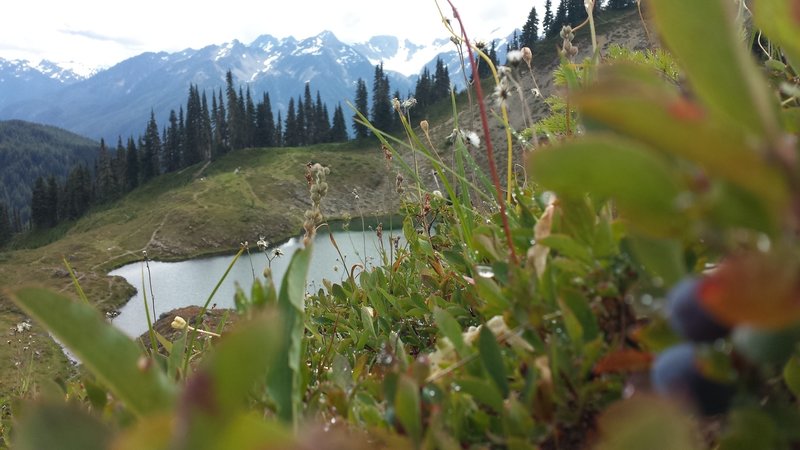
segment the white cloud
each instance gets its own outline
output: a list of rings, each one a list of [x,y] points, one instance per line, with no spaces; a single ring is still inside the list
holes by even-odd
[[[438,37],[448,37],[444,28],[434,0],[307,0],[267,1],[229,0],[225,2],[211,2],[200,0],[141,0],[122,3],[109,0],[77,0],[61,1],[27,0],[4,4],[0,20],[0,58],[48,59],[56,61],[74,61],[89,65],[109,65],[146,51],[173,51],[238,40],[248,43],[264,33],[279,37],[293,36],[301,39],[328,29],[345,42],[364,41],[375,35],[385,34],[408,38],[415,42],[426,43]],[[481,0],[453,0],[472,39],[481,38],[497,28],[510,30],[523,24],[533,4],[539,9],[544,0],[507,0],[500,2]],[[447,0],[438,0],[442,10],[449,18],[453,16]]]

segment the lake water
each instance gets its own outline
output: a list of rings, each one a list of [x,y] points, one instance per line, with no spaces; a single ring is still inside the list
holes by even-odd
[[[202,306],[235,256],[229,255],[174,262],[149,261],[149,271],[143,262],[132,263],[114,270],[108,274],[124,277],[132,286],[137,287],[137,294],[120,309],[120,314],[111,322],[130,336],[136,337],[147,330],[147,322],[142,293],[143,285],[147,290],[148,305],[152,310],[153,300],[150,293],[151,282],[155,306],[155,314],[151,311],[152,318],[176,308],[192,305]],[[266,255],[257,248],[250,248],[250,255],[243,253],[214,296],[210,305],[216,304],[217,308],[234,308],[234,296],[237,283],[248,296],[254,279],[264,280],[263,272],[268,263]],[[321,231],[315,239],[307,286],[309,293],[322,287],[322,279],[338,282],[346,277],[343,264],[327,233]],[[332,234],[344,257],[348,269],[355,264],[365,264],[370,267],[380,264],[380,244],[375,231],[337,231]],[[272,260],[271,267],[275,282],[278,287],[295,250],[301,247],[303,240],[294,238],[278,247],[284,255]],[[388,258],[391,232],[385,230],[383,234],[383,244]],[[269,248],[266,253],[272,255],[275,248]]]

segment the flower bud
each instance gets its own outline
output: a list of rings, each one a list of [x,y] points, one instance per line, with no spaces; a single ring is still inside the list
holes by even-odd
[[[171,326],[173,329],[180,330],[184,329],[188,326],[187,325],[186,321],[180,316],[175,316],[174,320],[172,321]]]

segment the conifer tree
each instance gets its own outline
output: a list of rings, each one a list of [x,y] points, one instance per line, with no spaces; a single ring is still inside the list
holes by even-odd
[[[546,0],[545,5],[545,12],[542,21],[542,31],[544,36],[548,37],[552,36],[552,23],[554,19],[552,9],[552,0]]]
[[[290,147],[295,147],[299,145],[300,140],[298,134],[299,132],[297,124],[297,118],[295,110],[295,102],[294,98],[290,98],[287,110],[284,129],[283,140],[283,145]]]
[[[520,39],[516,29],[514,31],[512,37],[509,43],[506,48],[507,52],[511,50],[516,50],[520,49],[521,45],[520,44]]]
[[[126,153],[126,191],[129,192],[136,188],[139,182],[139,158],[135,142],[132,136],[127,140]]]
[[[521,41],[521,45],[531,48],[538,39],[539,31],[539,20],[535,5],[529,13],[527,21],[522,28]]]
[[[340,104],[335,107],[333,117],[333,121],[332,126],[330,132],[330,142],[344,142],[348,140],[347,128],[345,122],[344,113],[341,104]]]
[[[428,68],[424,67],[416,83],[414,95],[417,101],[418,114],[423,115],[427,112],[429,107],[434,102],[433,87],[433,81]],[[479,66],[479,73],[482,68],[484,66]]]
[[[181,167],[181,153],[180,155],[182,137],[179,130],[177,113],[173,110],[170,110],[169,119],[169,123],[164,141],[164,150],[163,154],[164,158],[163,165],[165,172],[173,172],[179,170]]]
[[[21,233],[24,229],[22,221],[21,214],[19,208],[15,207],[12,216],[12,228],[14,233]]]
[[[568,25],[567,8],[567,2],[570,0],[561,0],[556,10],[556,12],[549,31],[549,37],[556,36],[560,33],[562,28],[566,25]]]
[[[10,241],[13,233],[10,214],[9,209],[5,203],[0,202],[0,247],[2,247]]]
[[[126,166],[127,162],[126,157],[126,152],[121,136],[118,136],[117,146],[114,159],[113,159],[112,164],[114,172],[115,190],[115,199],[121,196],[125,193],[126,183],[125,179],[126,175]]]
[[[47,187],[44,177],[38,176],[34,183],[31,195],[30,212],[31,227],[34,229],[42,229],[47,227],[48,220]]]
[[[256,128],[256,108],[251,93],[249,85],[248,85],[245,92],[245,132],[244,147],[251,147],[254,145]]]
[[[74,220],[82,216],[89,208],[91,201],[91,177],[87,167],[83,165],[74,166],[70,172],[65,183],[62,211],[64,211],[64,217],[68,220]]]
[[[230,149],[239,149],[243,148],[244,134],[244,115],[243,100],[236,93],[233,83],[232,73],[229,69],[226,74],[226,80],[227,106],[228,110],[227,123]]]
[[[95,175],[96,189],[96,199],[98,203],[104,203],[109,201],[114,198],[114,178],[110,155],[106,146],[104,139],[100,139],[100,147],[96,164],[97,166]]]
[[[213,120],[212,124],[213,128],[213,133],[214,157],[218,157],[226,153],[229,149],[229,136],[225,105],[222,92],[220,88],[216,111],[217,112],[213,116]],[[212,93],[212,98],[214,97]]]
[[[390,86],[388,78],[384,73],[383,62],[375,67],[375,71],[373,83],[373,96],[371,116],[373,125],[379,130],[386,131],[391,130],[393,125],[394,116],[391,103],[390,94]]]
[[[274,140],[275,124],[269,94],[265,92],[261,101],[256,105],[256,119],[255,146],[260,147],[272,147],[275,145]]]
[[[635,0],[608,0],[607,5],[606,3],[605,9],[614,10],[624,9],[635,5]]]
[[[274,141],[276,147],[280,147],[284,146],[284,140],[282,127],[283,123],[280,110],[279,112],[275,123]]]
[[[437,57],[433,81],[433,98],[435,102],[442,99],[449,98],[451,87],[449,72],[441,58]]]
[[[160,161],[159,156],[161,152],[161,145],[159,133],[153,110],[151,110],[151,115],[144,135],[142,144],[141,161],[140,167],[141,181],[145,182],[160,174],[159,165]]]
[[[302,108],[298,108],[298,112],[302,110],[303,135],[305,136],[304,142],[307,146],[319,142],[318,137],[318,133],[316,129],[317,121],[316,110],[313,101],[310,88],[310,82],[305,82],[302,104]],[[299,118],[297,122],[301,122]]]
[[[245,102],[245,97],[241,86],[240,86],[236,104],[237,116],[238,118],[236,122],[232,127],[234,127],[238,130],[236,133],[237,143],[231,149],[242,149],[247,147],[249,136],[248,136],[250,129],[247,116]]]
[[[298,96],[296,104],[295,124],[295,128],[294,132],[295,136],[295,146],[301,146],[306,145],[307,141],[306,124],[306,115],[305,106],[302,98]]]
[[[317,89],[316,96],[316,102],[314,108],[315,113],[314,138],[314,143],[330,142],[330,136],[331,126],[329,113],[326,105],[322,103],[320,92]]]
[[[210,160],[212,155],[212,126],[209,108],[206,95],[204,91],[201,97],[200,133],[199,140],[200,147],[203,160]]]
[[[354,106],[357,111],[365,116],[368,116],[368,94],[366,82],[360,78],[357,80],[356,91],[354,101]],[[359,118],[358,114],[353,114],[353,130],[355,139],[361,139],[366,138],[369,134],[369,130],[367,126],[358,122]]]
[[[46,215],[47,227],[55,227],[59,222],[58,212],[59,208],[59,194],[60,190],[55,175],[48,175],[47,184],[47,190],[46,205],[47,203]]]
[[[204,157],[203,153],[202,130],[203,125],[202,112],[202,106],[198,89],[195,85],[190,85],[186,111],[185,129],[183,137],[183,167],[187,167],[202,161]]]
[[[585,5],[584,4],[584,0],[562,0],[562,3],[567,1],[567,24],[574,26],[578,25],[585,20],[588,16]]]

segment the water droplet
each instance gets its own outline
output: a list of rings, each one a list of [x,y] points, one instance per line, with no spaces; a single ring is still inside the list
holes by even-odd
[[[491,278],[495,276],[493,269],[489,266],[482,265],[478,265],[475,269],[478,276],[482,277],[483,278]]]
[[[635,386],[632,384],[628,383],[624,388],[622,394],[623,398],[627,399],[632,397],[635,394],[636,390]]]

